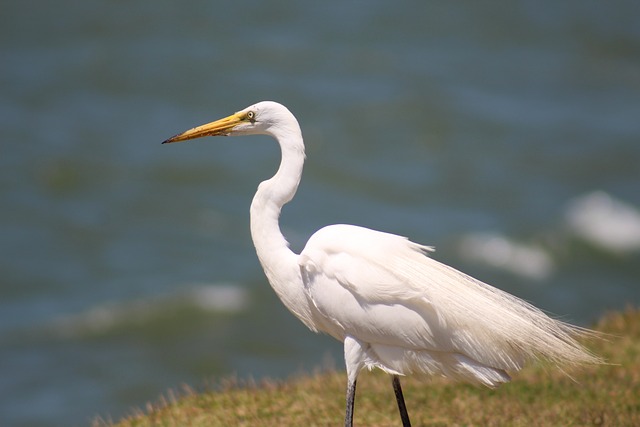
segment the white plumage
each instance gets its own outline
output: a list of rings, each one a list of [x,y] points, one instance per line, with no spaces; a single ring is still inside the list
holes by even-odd
[[[547,359],[558,364],[598,363],[599,359],[584,349],[574,338],[586,331],[549,317],[533,306],[507,293],[479,281],[429,257],[432,248],[414,243],[403,237],[350,225],[334,225],[325,227],[314,234],[299,255],[292,252],[280,230],[278,220],[282,206],[293,198],[301,177],[304,160],[304,145],[298,121],[283,105],[267,101],[258,103],[228,117],[187,131],[164,142],[176,142],[203,136],[257,134],[271,135],[279,142],[282,153],[281,165],[274,177],[260,184],[251,206],[251,232],[257,254],[271,285],[286,307],[313,331],[326,333],[343,342],[348,379],[346,426],[352,423],[356,378],[362,368],[379,368],[392,375],[394,388],[404,426],[409,423],[398,376],[411,375],[422,377],[440,375],[453,379],[493,387],[510,380],[509,372],[519,371],[530,359]]]

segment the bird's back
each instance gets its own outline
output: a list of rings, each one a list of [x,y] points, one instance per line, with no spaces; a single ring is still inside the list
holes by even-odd
[[[315,309],[315,321],[319,329],[341,340],[350,336],[369,347],[370,367],[378,367],[391,373],[429,375],[437,374],[492,386],[508,380],[507,371],[518,371],[528,359],[543,358],[559,363],[577,364],[598,361],[574,340],[573,336],[580,333],[579,329],[553,319],[531,305],[507,293],[492,287],[434,260],[425,254],[432,249],[416,244],[403,237],[351,225],[335,225],[321,229],[311,237],[299,258],[305,289]]]

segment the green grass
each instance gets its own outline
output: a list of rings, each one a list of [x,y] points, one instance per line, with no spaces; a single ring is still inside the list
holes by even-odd
[[[438,378],[426,383],[403,378],[403,388],[410,416],[414,426],[581,426],[590,425],[627,426],[640,425],[640,310],[629,309],[606,315],[594,328],[607,334],[605,339],[586,343],[593,351],[607,360],[608,364],[588,367],[564,373],[553,366],[538,365],[530,367],[515,375],[513,381],[495,390],[454,383]],[[222,381],[215,391],[196,392],[187,387],[179,392],[173,392],[117,423],[95,420],[93,426],[141,427],[154,426],[312,426],[341,425],[343,421],[346,380],[344,372],[331,372],[293,378],[287,381],[264,381],[258,384],[239,383],[233,380]],[[363,371],[359,377],[355,411],[354,424],[361,426],[378,426],[401,425],[389,376],[382,373]]]

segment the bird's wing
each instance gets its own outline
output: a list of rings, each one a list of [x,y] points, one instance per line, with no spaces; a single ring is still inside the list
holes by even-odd
[[[424,287],[405,280],[395,267],[394,262],[400,257],[428,252],[433,248],[415,244],[403,237],[350,225],[333,225],[325,227],[314,234],[310,239],[300,255],[300,265],[308,273],[320,273],[335,280],[359,297],[370,303],[388,303],[392,301],[401,301],[417,297],[425,297]]]
[[[438,324],[438,306],[430,302],[429,288],[416,281],[408,280],[397,268],[397,261],[403,257],[415,254],[424,259],[423,252],[432,249],[416,245],[401,237],[360,227],[347,225],[333,225],[321,229],[310,238],[299,258],[303,278],[307,292],[318,313],[316,321],[321,325],[320,329],[340,339],[350,335],[365,342],[399,346],[416,349],[443,350],[453,350],[452,345],[445,340],[440,340]]]
[[[528,358],[542,356],[557,361],[584,360],[584,351],[571,337],[573,331],[570,326],[552,319],[531,305],[505,292],[501,291],[434,260],[425,254],[432,249],[416,244],[403,237],[348,225],[335,225],[323,228],[313,235],[300,255],[299,261],[307,293],[318,313],[320,329],[340,339],[348,335],[369,343],[435,352],[453,352],[490,366],[513,370],[519,369]]]

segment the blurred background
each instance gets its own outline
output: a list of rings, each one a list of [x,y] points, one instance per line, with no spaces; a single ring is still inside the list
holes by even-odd
[[[283,211],[283,228],[294,249],[300,250],[312,232],[329,223],[353,223],[399,234],[438,248],[435,257],[570,321],[587,326],[604,313],[640,301],[640,4],[636,1],[597,1],[435,2],[273,2],[63,1],[53,2],[7,1],[0,9],[0,423],[4,426],[82,426],[96,417],[117,419],[183,383],[198,388],[233,375],[243,379],[282,378],[324,367],[343,368],[340,343],[308,332],[278,301],[266,281],[254,253],[248,229],[248,208],[257,184],[274,173],[280,157],[276,143],[267,137],[219,138],[161,147],[160,142],[183,130],[235,112],[256,101],[271,99],[287,105],[301,121],[309,158],[297,198]]]

